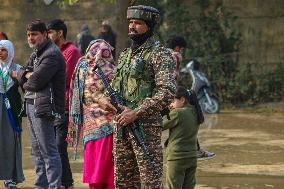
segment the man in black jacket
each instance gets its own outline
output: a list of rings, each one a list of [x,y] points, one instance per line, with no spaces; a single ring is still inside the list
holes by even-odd
[[[47,31],[45,23],[39,20],[36,20],[27,25],[27,37],[29,45],[34,51],[26,65],[17,73],[17,77],[25,90],[26,110],[32,150],[32,156],[35,162],[36,174],[35,188],[50,188],[57,189],[61,188],[61,176],[62,172],[61,161],[56,144],[54,128],[55,121],[60,123],[63,119],[65,108],[65,60],[59,49],[52,41],[47,38]]]
[[[76,45],[79,49],[81,53],[81,55],[85,55],[85,52],[89,44],[92,40],[95,40],[95,37],[92,35],[88,25],[86,24],[84,24],[81,28],[81,29],[80,33],[77,34],[76,39]]]
[[[109,43],[114,49],[112,50],[112,54],[115,59],[116,42],[116,33],[113,31],[111,26],[109,22],[108,21],[104,21],[102,22],[101,31],[98,36],[98,39],[103,39]]]

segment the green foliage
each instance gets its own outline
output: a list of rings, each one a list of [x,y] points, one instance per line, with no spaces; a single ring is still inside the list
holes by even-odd
[[[200,62],[202,71],[205,72],[211,82],[213,89],[218,95],[221,102],[227,102],[235,104],[243,102],[254,104],[258,102],[279,100],[283,100],[284,88],[284,67],[283,63],[279,63],[275,68],[259,70],[255,64],[255,66],[245,63],[240,64],[238,54],[241,42],[241,35],[235,22],[237,17],[224,7],[221,0],[212,1],[208,0],[181,1],[167,0],[159,2],[160,9],[163,14],[162,24],[159,30],[160,35],[165,42],[169,35],[176,34],[185,37],[188,43],[188,48],[184,54],[185,60],[183,64],[187,63],[187,59],[195,58]],[[182,75],[179,83],[191,87],[191,79],[187,76]]]
[[[63,8],[68,5],[73,5],[79,2],[81,0],[58,0],[57,5],[58,3],[59,7]],[[97,0],[98,2],[111,3],[116,3],[117,0]]]
[[[212,4],[210,0],[196,0],[192,5],[188,5],[188,2],[184,1],[178,3],[169,0],[165,2],[164,7],[167,11],[165,16],[165,20],[167,23],[165,27],[166,31],[163,36],[165,40],[170,35],[177,34],[185,37],[188,42],[188,48],[184,55],[185,58],[197,58],[201,65],[201,70],[205,72],[212,83],[213,88],[218,94],[221,101],[232,101],[234,97],[230,90],[236,86],[235,80],[238,64],[237,52],[240,44],[240,34],[233,26],[235,19],[230,12],[223,7],[221,0],[217,0],[215,4]],[[186,82],[190,87],[191,83]]]
[[[112,4],[117,2],[117,0],[98,0],[96,1],[103,3],[101,2]]]
[[[269,70],[270,69],[263,70],[261,74],[257,77],[257,83],[256,87],[255,96],[257,97],[256,101],[264,101],[283,100],[284,98],[283,96],[284,92],[284,62],[280,62],[282,63],[277,64],[274,68]]]
[[[63,8],[67,5],[73,5],[79,2],[79,0],[58,0],[57,5],[58,3],[59,7]]]
[[[265,66],[259,67],[259,65],[255,65],[253,66],[249,64],[240,65],[235,76],[234,85],[230,86],[229,92],[225,93],[232,103],[236,104],[240,102],[246,102],[249,104],[255,104],[259,102],[266,102],[279,101],[284,100],[283,96],[284,92],[284,61],[279,63],[275,66],[271,68]]]

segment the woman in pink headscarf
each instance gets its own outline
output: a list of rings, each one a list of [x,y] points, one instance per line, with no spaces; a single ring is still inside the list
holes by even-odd
[[[68,140],[73,144],[76,154],[78,141],[80,135],[82,135],[84,147],[83,183],[89,183],[89,189],[114,189],[114,166],[112,158],[113,138],[113,131],[112,120],[114,116],[114,113],[103,111],[98,103],[98,99],[103,96],[105,89],[101,80],[93,71],[94,66],[99,63],[102,70],[110,81],[113,77],[114,64],[113,66],[112,48],[108,43],[103,40],[93,40],[90,44],[86,51],[86,55],[81,58],[78,63],[74,72],[73,78],[71,82],[70,95],[70,115],[69,136]]]

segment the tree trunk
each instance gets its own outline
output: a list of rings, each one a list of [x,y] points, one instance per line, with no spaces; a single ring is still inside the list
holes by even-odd
[[[116,20],[115,25],[117,34],[116,57],[117,60],[118,56],[123,49],[127,47],[129,43],[128,40],[128,22],[126,18],[126,14],[127,8],[130,4],[131,1],[129,0],[117,0],[116,5],[117,6],[116,13]]]

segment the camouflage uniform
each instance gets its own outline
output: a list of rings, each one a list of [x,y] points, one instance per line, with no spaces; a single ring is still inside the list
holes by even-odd
[[[116,76],[112,83],[113,86],[127,101],[128,106],[137,112],[139,125],[142,127],[145,135],[145,142],[155,162],[155,168],[151,169],[143,154],[142,148],[137,145],[136,141],[131,133],[127,132],[125,137],[121,137],[119,130],[121,126],[115,126],[114,139],[114,144],[115,180],[115,186],[120,189],[131,188],[140,188],[141,181],[145,188],[161,188],[161,183],[163,170],[162,159],[161,132],[162,134],[162,120],[161,111],[169,105],[173,97],[176,88],[176,84],[174,76],[175,63],[169,50],[157,44],[153,38],[148,38],[146,42],[133,52],[131,48],[124,50],[120,56],[116,70]]]

